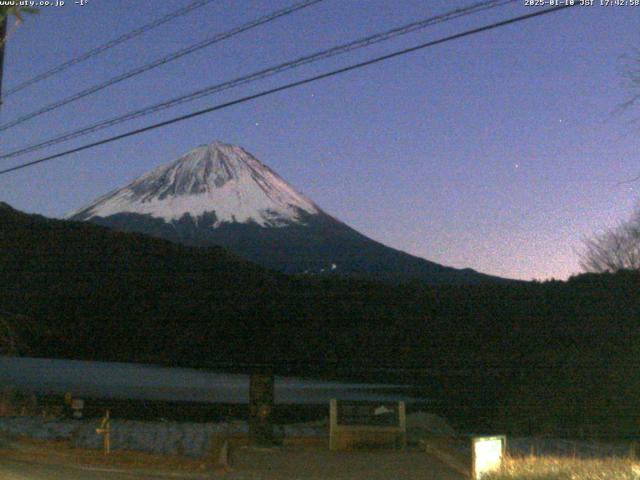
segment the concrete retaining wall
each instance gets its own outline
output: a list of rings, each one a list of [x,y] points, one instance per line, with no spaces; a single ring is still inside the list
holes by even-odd
[[[243,437],[248,435],[248,427],[246,422],[216,423],[157,422],[111,420],[111,450],[131,450],[166,455],[177,455],[195,458],[202,458],[208,456],[216,439],[222,437]],[[73,446],[80,448],[101,449],[103,445],[103,437],[95,432],[101,423],[95,419],[87,420],[47,420],[40,417],[0,417],[0,431],[42,440],[69,440]],[[309,437],[325,435],[321,429],[306,427],[288,426],[284,427],[276,427],[276,437]]]

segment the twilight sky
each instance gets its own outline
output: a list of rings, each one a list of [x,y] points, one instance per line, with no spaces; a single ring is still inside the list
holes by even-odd
[[[617,115],[613,111],[629,95],[623,82],[624,54],[631,54],[640,41],[640,7],[578,7],[448,43],[379,64],[0,177],[0,200],[24,211],[58,217],[201,144],[219,140],[243,146],[331,214],[377,241],[448,266],[473,268],[490,274],[523,279],[565,278],[579,271],[576,252],[584,237],[627,218],[638,199],[640,184],[618,184],[640,174],[638,127],[629,124],[635,112]],[[474,2],[467,0],[326,0],[321,3],[198,52],[4,132],[0,133],[0,153],[286,60]],[[70,0],[62,7],[45,7],[17,30],[8,43],[5,64],[5,89],[186,4],[191,0],[91,0],[82,8]],[[2,123],[180,48],[295,2],[282,0],[219,0],[4,100]],[[436,26],[375,46],[203,99],[14,160],[0,160],[0,167],[9,166],[297,79],[501,19],[535,11],[521,2]]]

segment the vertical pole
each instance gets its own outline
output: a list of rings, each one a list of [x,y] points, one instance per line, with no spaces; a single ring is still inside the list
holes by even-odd
[[[249,424],[251,441],[254,445],[263,446],[268,446],[273,445],[273,423],[274,387],[274,376],[271,374],[252,374],[250,377]]]
[[[6,15],[0,23],[0,84],[0,107],[2,104],[2,88],[3,72],[3,68],[5,52],[5,47],[6,39],[5,39],[7,31],[7,19],[8,15]]]
[[[105,454],[110,456],[111,448],[110,429],[107,429],[106,433],[105,434],[104,446]]]
[[[111,439],[110,437],[111,431],[110,412],[107,408],[105,418],[104,448],[105,454],[109,455],[111,451]]]
[[[338,433],[337,431],[338,427],[337,408],[337,399],[330,399],[330,418],[329,447],[332,451],[337,449],[337,437]]]
[[[110,435],[111,433],[110,410],[106,410],[105,416],[102,420],[100,428],[96,429],[96,433],[99,434],[104,435],[103,439],[103,443],[104,453],[109,456],[111,449],[111,439]]]
[[[399,426],[401,430],[400,443],[400,448],[402,449],[406,448],[407,439],[406,434],[406,407],[404,401],[400,401],[398,404],[398,408]]]

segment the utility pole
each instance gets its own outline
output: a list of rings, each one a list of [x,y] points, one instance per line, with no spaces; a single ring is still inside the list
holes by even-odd
[[[7,29],[7,21],[8,15],[5,15],[0,24],[0,85],[0,108],[2,105],[2,91],[3,69],[4,59],[5,53],[5,49]]]

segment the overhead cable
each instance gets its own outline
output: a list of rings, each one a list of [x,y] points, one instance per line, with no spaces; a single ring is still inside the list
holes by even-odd
[[[116,141],[206,114],[294,88],[317,81],[335,76],[401,56],[451,41],[476,34],[563,10],[579,5],[575,3],[541,10],[528,14],[515,17],[431,41],[355,64],[263,91],[231,101],[220,104],[131,131],[110,137],[29,162],[17,165],[0,171],[0,175],[5,174],[93,148]]]
[[[36,151],[120,124],[208,96],[238,86],[255,82],[274,75],[382,42],[440,23],[453,20],[460,17],[512,3],[518,0],[486,0],[466,7],[453,10],[417,21],[383,32],[372,35],[307,55],[227,81],[209,86],[187,94],[102,121],[93,124],[10,152],[0,154],[0,159],[12,158]]]
[[[305,0],[291,6],[273,12],[228,31],[224,32],[160,58],[152,62],[138,67],[100,83],[87,88],[70,96],[52,103],[0,125],[0,131],[4,131],[27,121],[98,92],[106,88],[139,75],[222,41],[300,10],[325,0]]]
[[[5,98],[12,95],[30,86],[66,70],[67,69],[101,54],[110,49],[145,33],[177,18],[183,16],[216,0],[197,0],[177,10],[171,12],[149,23],[128,32],[118,37],[73,58],[31,78],[22,82],[6,91],[1,97]]]

